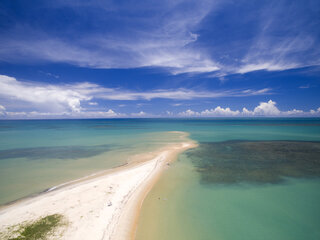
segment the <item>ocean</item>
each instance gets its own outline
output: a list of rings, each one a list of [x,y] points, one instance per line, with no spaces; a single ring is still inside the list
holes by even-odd
[[[0,121],[0,205],[44,191],[54,186],[104,170],[126,164],[133,155],[154,150],[171,142],[179,142],[179,135],[171,131],[181,131],[188,132],[191,139],[197,141],[200,146],[182,153],[178,158],[164,173],[144,201],[139,219],[136,240],[160,239],[215,239],[219,240],[240,239],[320,239],[320,119],[282,119],[278,118],[240,119],[220,119],[131,119],[67,120],[34,120]]]

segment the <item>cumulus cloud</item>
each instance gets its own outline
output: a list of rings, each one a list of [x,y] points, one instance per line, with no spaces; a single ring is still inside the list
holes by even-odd
[[[285,115],[303,115],[304,113],[304,111],[295,109],[291,110],[284,112]]]
[[[131,113],[131,116],[136,117],[143,117],[147,116],[147,113],[146,113],[142,111],[141,111],[137,113]]]
[[[316,110],[312,110],[314,109],[310,110],[310,112],[312,115],[319,114],[320,114],[320,107]]]
[[[81,112],[81,107],[80,102],[84,100],[88,100],[92,99],[81,92],[89,86],[86,84],[77,84],[73,86],[67,86],[47,85],[36,83],[21,82],[16,80],[15,78],[3,75],[0,75],[0,96],[8,100],[18,101],[22,101],[38,105],[46,106],[53,109],[54,108],[58,110],[66,110],[66,108],[74,112]]]
[[[283,115],[296,114],[300,113],[300,110],[296,110],[296,109],[289,111],[285,112],[281,112],[276,106],[277,103],[271,100],[267,101],[269,102],[262,102],[251,111],[244,107],[241,114],[247,116],[277,116],[281,114]]]
[[[253,110],[254,115],[262,115],[275,116],[280,114],[280,110],[276,107],[276,102],[270,100],[267,102],[262,102],[258,105],[260,106],[255,107],[254,112]]]
[[[183,117],[223,117],[221,116],[230,117],[246,117],[252,116],[250,117],[263,116],[273,117],[284,116],[282,117],[291,116],[305,116],[320,115],[320,107],[316,110],[311,110],[308,112],[303,112],[305,111],[295,109],[287,111],[280,111],[276,106],[276,102],[270,100],[267,102],[262,102],[251,111],[244,107],[242,111],[236,110],[231,110],[229,107],[225,108],[219,106],[213,109],[207,109],[203,111],[199,112],[189,109],[185,111],[178,113],[178,116]]]
[[[190,109],[187,110],[183,112],[181,112],[177,115],[184,117],[193,117],[202,115],[198,112],[193,111]]]
[[[242,110],[243,115],[252,115],[253,113],[253,112],[249,110],[248,110],[245,106]]]
[[[219,106],[213,109],[207,109],[203,111],[199,112],[194,111],[190,109],[187,110],[183,112],[178,113],[178,116],[185,117],[209,117],[230,116],[238,116],[240,113],[240,111],[236,110],[237,111],[233,111],[229,108],[223,108]]]
[[[236,116],[240,114],[239,110],[233,111],[228,107],[226,109],[219,106],[214,109],[206,110],[205,110],[200,113],[201,116]]]
[[[285,112],[281,112],[276,106],[276,102],[270,100],[267,102],[260,102],[260,104],[256,107],[255,107],[253,111],[251,111],[244,107],[241,114],[249,116],[251,115],[258,116],[277,116],[281,114],[284,114]],[[288,114],[293,114],[298,113],[293,110],[291,111],[286,112]]]
[[[174,116],[174,113],[170,111],[165,111],[165,114],[168,116]]]

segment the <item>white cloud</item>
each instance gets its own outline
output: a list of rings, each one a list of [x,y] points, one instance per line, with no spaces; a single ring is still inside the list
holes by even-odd
[[[25,118],[29,115],[28,114],[27,112],[7,112],[5,113],[6,117],[13,118]]]
[[[216,98],[228,96],[240,97],[258,95],[266,95],[271,93],[271,89],[267,88],[258,90],[246,89],[248,90],[239,90],[213,91],[203,91],[201,90],[197,91],[183,88],[170,90],[171,89],[161,90],[157,90],[141,92],[136,92],[120,90],[100,88],[98,91],[96,91],[95,97],[103,99],[112,100],[137,100],[141,99],[146,100],[150,100],[155,98],[159,98],[180,100],[185,100],[199,98]]]
[[[89,102],[88,105],[95,106],[99,104],[96,102]]]
[[[111,109],[107,110],[109,111],[96,111],[74,112],[59,112],[61,113],[53,112],[40,112],[36,111],[28,112],[6,112],[4,113],[7,119],[41,119],[46,118],[50,119],[63,118],[117,118],[126,117],[127,115],[123,113],[118,113],[114,111]]]
[[[126,117],[127,115],[123,113],[119,113],[114,111],[115,110],[109,109],[106,111],[86,111],[74,113],[70,113],[66,114],[74,118],[117,118]]]
[[[269,93],[273,90],[269,88],[262,88],[264,89],[257,90],[247,89],[242,91],[243,94],[250,95],[256,95],[267,94],[271,94]]]
[[[166,111],[165,114],[168,116],[174,116],[174,113],[170,111]]]
[[[303,22],[311,15],[304,13],[304,16],[296,17],[300,10],[301,10],[298,4],[290,4],[289,8],[287,3],[278,1],[274,4],[271,0],[271,4],[265,7],[258,18],[260,25],[259,31],[253,39],[251,44],[248,49],[247,52],[241,60],[241,64],[235,67],[234,71],[238,73],[245,73],[259,70],[274,71],[279,71],[310,66],[318,65],[320,64],[319,57],[320,52],[318,48],[319,43],[317,37],[311,32],[306,31],[307,27],[311,27],[308,22]],[[282,23],[287,22],[287,24]],[[276,34],[281,32],[281,34]]]
[[[200,116],[200,113],[193,111],[190,109],[187,110],[183,112],[181,112],[177,115],[184,117],[191,117]]]
[[[71,9],[74,14],[83,14],[79,9],[84,6],[87,12],[98,7],[102,14],[95,15],[93,19],[98,19],[102,22],[111,21],[124,22],[122,31],[114,30],[110,33],[104,29],[94,30],[88,35],[80,34],[75,37],[68,39],[69,34],[53,35],[43,30],[36,29],[24,23],[19,24],[6,35],[0,39],[3,47],[0,51],[0,58],[13,62],[20,61],[43,61],[68,63],[80,66],[96,68],[124,68],[151,67],[165,67],[174,74],[189,72],[202,72],[215,71],[219,69],[218,65],[208,56],[205,50],[190,46],[198,39],[198,35],[192,32],[215,6],[220,1],[200,1],[192,0],[187,2],[179,1],[162,1],[151,4],[127,3],[125,10],[121,4],[108,2],[102,5],[100,1],[92,1],[88,4],[61,4]],[[137,20],[134,16],[135,11],[155,12],[158,14],[149,14],[142,17]],[[111,9],[118,12],[116,19],[109,19],[110,5],[114,5]],[[130,24],[129,28],[126,23],[132,17],[132,21],[140,24]],[[21,38],[21,33],[27,31],[31,34]],[[67,24],[80,24],[71,21]],[[57,7],[51,5],[47,8]]]
[[[8,76],[0,75],[0,96],[9,102],[13,102],[17,105],[17,101],[21,101],[25,103],[29,103],[31,108],[38,109],[43,109],[55,112],[69,111],[76,112],[81,112],[83,109],[81,105],[82,102],[87,102],[90,107],[98,104],[90,100],[94,99],[117,100],[127,100],[131,101],[138,100],[151,100],[156,98],[184,100],[188,100],[198,98],[216,98],[228,96],[240,97],[245,96],[270,94],[271,89],[266,89],[254,90],[250,89],[242,90],[214,91],[199,91],[181,88],[179,89],[163,89],[150,91],[138,92],[113,88],[106,88],[96,84],[88,83],[80,83],[56,85],[32,82],[24,82]]]
[[[253,115],[253,112],[244,107],[242,110],[242,114],[246,116],[247,115]]]
[[[117,1],[58,1],[42,3],[40,8],[47,12],[63,9],[71,11],[73,16],[60,31],[50,31],[50,29],[41,29],[40,25],[34,26],[32,22],[25,21],[20,23],[16,17],[14,27],[8,27],[6,33],[1,36],[0,60],[7,62],[62,62],[84,67],[97,68],[124,68],[157,67],[165,68],[173,74],[188,73],[200,73],[217,72],[219,80],[224,81],[224,75],[239,73],[245,73],[258,70],[277,71],[320,64],[319,60],[320,52],[318,47],[319,41],[315,30],[316,21],[310,21],[316,13],[305,9],[300,11],[301,5],[285,1],[272,1],[257,4],[256,11],[239,11],[244,20],[234,25],[241,32],[247,25],[242,23],[250,23],[251,29],[247,37],[238,39],[237,33],[232,40],[228,39],[228,31],[219,31],[220,24],[226,24],[233,30],[232,25],[228,25],[231,18],[224,19],[220,21],[212,16],[218,16],[225,11],[229,12],[234,6],[231,1],[220,0],[156,1],[133,1],[122,4]],[[82,25],[82,18],[96,26],[90,29],[90,35],[77,28]],[[108,28],[109,22],[121,26],[120,32],[117,28]],[[50,73],[45,74],[55,78],[60,77]],[[87,17],[83,18],[84,12]],[[206,33],[201,37],[202,32]]]
[[[119,115],[116,113],[111,109],[109,109],[105,114],[109,116],[113,116],[112,117]]]
[[[249,116],[253,117],[260,116],[277,117],[284,116],[282,117],[305,116],[320,115],[320,107],[316,110],[310,110],[310,112],[303,112],[305,111],[295,109],[287,111],[280,111],[276,106],[276,102],[270,100],[267,102],[262,102],[251,111],[244,107],[242,111],[236,110],[231,110],[229,107],[223,108],[219,106],[213,109],[207,109],[200,112],[194,111],[189,109],[183,112],[179,112],[177,116],[184,117],[224,117],[222,116],[229,117],[249,117]]]
[[[10,101],[17,101],[17,100],[31,103],[37,105],[41,105],[52,109],[56,109],[60,111],[68,109],[74,112],[80,112],[81,110],[80,102],[83,100],[90,100],[91,97],[85,96],[87,95],[80,93],[85,89],[89,87],[88,84],[78,84],[71,86],[66,85],[64,86],[51,85],[47,85],[36,83],[30,83],[17,81],[15,78],[3,75],[0,75],[0,96]]]
[[[300,110],[295,109],[287,111],[274,110],[275,103],[271,99],[267,102],[262,102],[256,107],[251,111],[244,107],[242,111],[236,110],[232,110],[228,107],[224,108],[219,106],[215,108],[211,109],[207,109],[203,111],[199,112],[189,109],[183,112],[176,114],[167,110],[164,115],[171,117],[250,117],[264,116],[269,117],[293,117],[320,116],[320,106],[318,109],[307,112]],[[4,117],[8,119],[40,119],[47,118],[51,119],[60,118],[113,118],[136,117],[165,117],[160,115],[148,114],[143,111],[136,113],[130,113],[128,114],[115,112],[114,110],[110,109],[106,111],[90,111],[74,112],[70,111],[64,112],[45,112],[33,111],[29,112],[25,111],[6,111],[5,109],[0,111],[0,116]]]
[[[304,111],[295,109],[291,110],[288,111],[282,113],[285,115],[301,115],[305,114]]]
[[[144,112],[142,111],[141,111],[137,113],[131,113],[131,116],[136,117],[144,117],[148,115]]]
[[[316,110],[311,109],[310,112],[312,115],[319,114],[320,114],[320,107]]]
[[[0,105],[0,116],[5,115],[6,108],[4,106]]]
[[[300,65],[295,64],[279,63],[267,62],[263,62],[261,63],[252,63],[243,65],[237,70],[235,71],[238,73],[246,73],[254,71],[262,70],[273,71],[280,71],[295,68],[299,66]]]
[[[223,108],[219,106],[213,109],[207,109],[203,111],[199,112],[194,111],[190,109],[186,110],[186,111],[178,113],[178,116],[183,117],[219,117],[226,116],[224,117],[238,116],[240,115],[240,111],[238,110],[234,111],[227,107],[228,108]]]
[[[177,103],[173,104],[170,104],[173,106],[178,107],[176,106],[181,106],[183,104],[181,103]]]
[[[106,88],[96,84],[88,83],[60,84],[56,85],[32,82],[19,81],[12,77],[0,75],[0,97],[1,101],[6,107],[0,104],[0,116],[11,118],[16,117],[37,118],[74,117],[84,118],[91,117],[123,117],[127,116],[146,117],[155,117],[142,111],[126,115],[114,112],[111,108],[107,111],[97,107],[91,108],[98,105],[93,99],[136,101],[137,100],[151,100],[157,98],[176,100],[187,100],[203,98],[239,97],[270,94],[272,90],[267,88],[258,90],[249,89],[241,90],[215,91],[216,92],[204,91],[198,91],[184,88],[168,90],[163,89],[143,92],[137,92],[114,88]],[[274,101],[270,100],[267,102],[262,102],[251,111],[244,107],[242,111],[236,110],[232,110],[228,107],[224,108],[220,106],[198,112],[189,109],[184,112],[178,113],[177,116],[193,117],[198,116],[295,116],[316,115],[320,114],[320,108],[309,112],[305,112],[295,109],[283,112],[278,109]],[[177,103],[173,105],[178,107],[181,103]],[[81,107],[84,101],[86,108]],[[143,103],[139,103],[141,107]],[[120,103],[121,106],[126,106]]]
[[[253,110],[254,115],[274,116],[275,116],[280,114],[280,110],[276,107],[276,102],[270,100],[267,102],[262,102],[258,105],[260,106],[255,107],[254,112]]]
[[[236,116],[240,114],[240,112],[238,110],[234,111],[227,107],[228,108],[223,108],[219,106],[214,109],[206,110],[205,110],[200,113],[201,116]]]
[[[248,110],[245,106],[242,110],[242,115],[247,116],[277,116],[281,114],[287,115],[291,114],[295,114],[300,113],[299,110],[295,110],[285,112],[281,112],[276,106],[276,102],[270,100],[267,102],[260,102],[260,104],[256,107],[255,107],[253,111]]]

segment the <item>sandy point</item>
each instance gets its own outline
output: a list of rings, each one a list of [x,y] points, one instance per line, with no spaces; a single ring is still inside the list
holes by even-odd
[[[58,239],[96,239],[115,240],[134,239],[136,230],[139,213],[144,199],[168,164],[176,159],[178,154],[190,148],[197,147],[196,143],[188,139],[186,133],[176,132],[183,136],[183,141],[176,143],[171,143],[164,147],[156,151],[146,154],[145,156],[139,155],[127,165],[67,184],[53,190],[32,198],[26,199],[5,207],[0,210],[0,232],[6,231],[8,227],[27,221],[32,221],[44,216],[58,213],[63,215],[67,219],[68,224],[62,235]]]

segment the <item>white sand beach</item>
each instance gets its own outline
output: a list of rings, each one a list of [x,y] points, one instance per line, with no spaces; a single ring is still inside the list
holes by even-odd
[[[156,152],[149,153],[145,156],[140,156],[143,161],[135,161],[125,166],[110,170],[105,173],[89,177],[85,179],[61,186],[51,191],[39,195],[33,198],[25,199],[5,207],[0,210],[0,232],[13,225],[19,224],[24,221],[34,220],[52,214],[62,214],[67,219],[68,224],[62,235],[59,239],[106,239],[104,240],[134,239],[138,216],[143,200],[161,173],[162,170],[166,168],[168,163],[174,160],[180,152],[181,152],[196,145],[192,142],[187,141],[182,143],[174,143]]]

